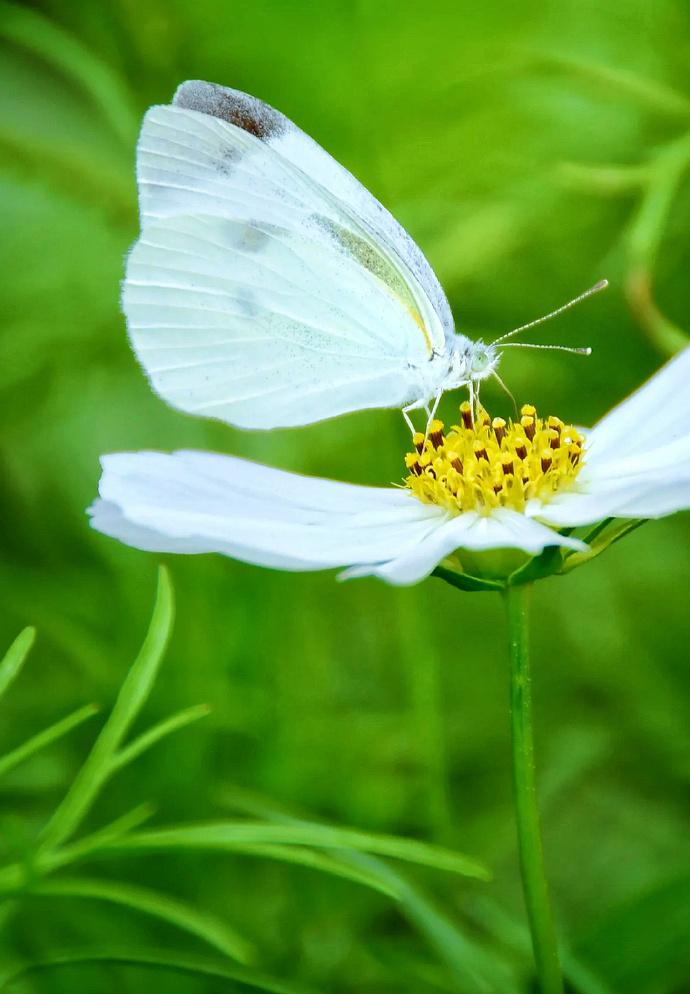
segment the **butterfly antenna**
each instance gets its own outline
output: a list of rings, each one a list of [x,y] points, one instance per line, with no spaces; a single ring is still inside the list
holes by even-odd
[[[496,379],[500,386],[508,396],[513,404],[514,409],[516,416],[518,411],[516,399],[503,380],[499,375],[495,369],[492,374],[495,379]]]
[[[509,343],[501,348],[515,347],[522,348],[528,348],[546,350],[555,350],[567,352],[580,355],[588,356],[592,354],[592,347],[573,347],[560,345],[528,343]]]
[[[608,281],[603,279],[575,298],[553,311],[528,323],[518,327],[499,337],[490,344],[495,346],[520,333],[531,328],[546,322],[568,310],[587,298],[604,289],[608,286]]]

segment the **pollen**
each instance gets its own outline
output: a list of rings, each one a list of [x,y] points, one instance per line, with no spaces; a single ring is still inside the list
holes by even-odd
[[[413,438],[414,450],[405,456],[407,475],[405,484],[421,502],[442,506],[454,514],[472,510],[488,513],[494,508],[506,507],[521,511],[529,500],[547,501],[559,491],[569,489],[582,467],[584,438],[577,429],[556,417],[540,418],[532,405],[524,405],[516,421],[492,418],[481,408],[474,418],[470,405],[466,402],[461,405],[459,423],[447,430],[440,420],[431,421],[426,436],[417,432]]]

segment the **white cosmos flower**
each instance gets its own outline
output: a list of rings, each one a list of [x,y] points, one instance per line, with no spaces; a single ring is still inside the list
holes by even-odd
[[[195,451],[118,453],[103,456],[99,497],[90,509],[92,527],[131,546],[148,551],[180,553],[220,553],[246,562],[284,570],[314,570],[347,566],[345,576],[376,575],[394,584],[412,584],[428,576],[441,561],[456,550],[518,549],[535,556],[549,546],[586,550],[582,541],[557,529],[593,524],[605,518],[652,518],[690,507],[690,352],[688,348],[590,430],[574,430],[556,419],[538,420],[533,408],[523,408],[522,420],[507,425],[499,419],[475,427],[466,423],[444,435],[440,423],[434,422],[427,447],[407,457],[408,486],[376,488],[306,477],[227,456]]]

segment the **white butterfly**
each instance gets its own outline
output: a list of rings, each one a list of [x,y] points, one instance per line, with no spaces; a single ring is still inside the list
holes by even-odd
[[[472,398],[480,380],[495,374],[503,341],[522,327],[488,345],[455,332],[448,300],[422,252],[392,216],[354,177],[282,114],[250,95],[209,83],[191,80],[180,85],[170,106],[155,106],[146,113],[139,142],[137,164],[142,232],[128,259],[123,299],[132,345],[156,392],[177,408],[251,429],[301,425],[359,409],[400,407],[411,429],[409,412],[424,407],[431,418],[442,392],[467,384]]]

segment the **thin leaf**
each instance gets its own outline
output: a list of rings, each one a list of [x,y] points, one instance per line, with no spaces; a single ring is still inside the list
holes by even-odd
[[[146,701],[155,680],[171,631],[174,613],[172,590],[167,572],[162,566],[159,571],[158,592],[149,629],[139,654],[126,677],[112,711],[84,764],[74,780],[70,789],[43,832],[42,849],[56,847],[72,835],[90,808],[110,773],[112,760],[125,735]]]
[[[488,869],[472,858],[450,850],[415,840],[386,835],[379,835],[351,829],[313,824],[279,824],[256,822],[213,822],[152,830],[127,836],[113,843],[114,848],[133,850],[193,849],[234,851],[243,846],[266,843],[293,846],[310,846],[329,849],[354,849],[386,856],[466,876],[487,880],[491,878]]]
[[[67,846],[62,847],[56,851],[46,851],[39,854],[36,863],[39,870],[47,873],[87,857],[117,840],[152,817],[156,810],[153,804],[143,803],[92,833]]]
[[[603,523],[605,527],[601,531],[597,528],[592,531],[595,537],[587,551],[583,552],[574,552],[566,556],[560,572],[567,573],[598,556],[610,546],[646,523],[648,519],[623,519],[607,518]]]
[[[98,712],[99,708],[94,704],[89,704],[79,709],[40,732],[12,751],[0,757],[0,776],[5,774],[41,749],[57,740]]]
[[[239,854],[275,860],[280,862],[312,868],[369,888],[390,898],[397,899],[398,895],[395,888],[367,869],[349,865],[330,855],[302,846],[293,846],[264,844],[248,845],[239,845],[232,850]]]
[[[405,916],[412,926],[423,936],[439,958],[458,980],[470,985],[473,991],[491,993],[499,989],[504,994],[519,994],[520,988],[512,972],[497,949],[487,950],[470,934],[436,907],[432,901],[416,886],[411,883],[396,870],[381,860],[363,853],[344,853],[339,857],[378,874],[396,888],[398,900]]]
[[[225,955],[246,964],[254,959],[252,947],[243,937],[211,913],[197,910],[181,900],[144,888],[126,883],[83,878],[63,878],[58,880],[46,881],[31,887],[31,893],[41,896],[93,899],[117,904],[157,918],[181,929],[201,939]]]
[[[193,722],[209,715],[211,711],[210,705],[200,704],[188,708],[175,714],[155,725],[135,739],[113,756],[110,766],[111,773],[120,769],[131,762],[166,736]]]
[[[16,638],[0,663],[0,697],[4,694],[19,673],[34,642],[37,631],[32,627],[26,627]]]
[[[272,978],[246,967],[232,967],[199,957],[179,956],[164,950],[143,949],[139,950],[90,950],[84,951],[68,951],[8,970],[0,979],[0,990],[6,990],[13,983],[33,973],[68,966],[93,964],[118,965],[165,970],[193,976],[226,980],[242,985],[241,989],[247,988],[264,991],[268,994],[314,994],[310,989]]]
[[[365,868],[348,865],[329,855],[306,847],[264,844],[237,844],[232,851],[236,853],[316,869],[367,887],[397,900],[397,892],[385,881]],[[152,815],[155,811],[151,805],[143,805],[122,818],[71,845],[39,855],[34,866],[35,873],[47,874],[91,857],[106,849],[116,849],[118,840],[130,830]],[[11,893],[22,889],[26,883],[26,871],[22,864],[8,864],[0,870],[0,893]]]
[[[433,571],[432,576],[440,578],[444,580],[451,585],[461,590],[471,592],[499,591],[503,589],[504,584],[500,582],[477,577],[465,573],[458,570],[452,569],[440,564]]]
[[[505,994],[519,994],[520,989],[511,971],[493,950],[490,954],[473,938],[465,934],[458,925],[436,908],[417,886],[413,885],[396,869],[379,858],[360,852],[339,852],[330,858],[333,863],[367,872],[378,882],[379,887],[387,887],[409,922],[425,939],[456,980],[468,985],[472,990],[489,994],[499,990]],[[246,790],[233,788],[222,792],[220,802],[237,811],[285,824],[301,825],[314,823],[291,815],[285,810]]]
[[[142,804],[105,826],[75,843],[55,851],[43,851],[36,855],[27,874],[27,866],[25,862],[8,864],[0,869],[0,893],[13,893],[21,890],[38,875],[47,874],[88,856],[110,842],[143,823],[155,813],[155,808],[149,804]]]

